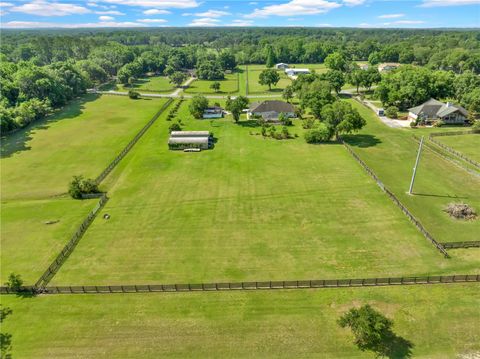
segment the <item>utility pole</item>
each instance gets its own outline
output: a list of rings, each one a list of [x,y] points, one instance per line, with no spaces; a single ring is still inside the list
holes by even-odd
[[[413,172],[409,190],[409,194],[411,195],[413,190],[414,182],[416,174],[416,173],[419,163],[421,152],[423,146],[424,136],[422,136],[420,141],[419,148],[417,154],[415,165],[413,169]]]

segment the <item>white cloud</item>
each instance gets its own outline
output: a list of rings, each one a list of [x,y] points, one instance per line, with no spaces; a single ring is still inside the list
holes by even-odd
[[[230,23],[226,25],[229,26],[235,26],[244,27],[248,27],[253,25],[253,21],[249,20],[234,20]]]
[[[367,0],[343,0],[344,3],[348,6],[355,6],[362,5]]]
[[[480,0],[423,0],[423,3],[419,6],[422,7],[440,7],[451,6],[472,5],[480,5]]]
[[[80,23],[76,24],[64,23],[38,22],[22,21],[12,21],[2,24],[2,28],[86,28],[109,27],[142,27],[146,25],[140,23],[134,22],[109,22],[87,23]]]
[[[179,9],[199,7],[197,6],[201,5],[195,0],[102,0],[103,2],[108,3],[120,5],[136,6],[143,7],[147,7],[160,9],[173,8],[181,8]]]
[[[23,4],[18,6],[10,7],[9,10],[13,12],[19,12],[33,15],[42,16],[59,16],[74,15],[90,13],[92,11],[84,7],[67,3],[50,2],[43,0],[35,0],[28,3]]]
[[[99,7],[99,5],[97,3],[93,2],[87,2],[87,6],[94,7]]]
[[[142,23],[164,23],[168,21],[164,19],[138,19],[140,20],[135,20]]]
[[[170,14],[171,12],[167,10],[153,9],[149,9],[142,12],[146,15],[159,15]]]
[[[104,15],[116,15],[121,16],[126,14],[116,10],[107,10],[105,11],[95,11],[95,14]]]
[[[205,27],[218,26],[220,21],[220,20],[213,18],[197,18],[199,19],[195,19],[187,26]]]
[[[208,11],[200,13],[195,13],[194,16],[209,18],[216,18],[224,16],[230,15],[230,13],[225,11],[215,10],[208,10]]]
[[[249,2],[249,5],[258,5],[258,2]]]
[[[402,13],[397,13],[399,14],[386,14],[378,16],[378,18],[384,19],[388,19],[404,17],[406,15]]]
[[[114,20],[114,17],[108,16],[101,16],[100,15],[99,20],[103,22],[107,21],[111,21]]]
[[[325,13],[331,10],[343,6],[340,4],[335,2],[324,0],[292,0],[286,3],[266,6],[261,9],[255,9],[253,13],[246,16],[251,17],[266,17],[274,15],[278,16],[307,15],[311,15]]]
[[[387,22],[382,24],[386,26],[397,25],[413,25],[424,24],[425,22],[426,21],[418,20],[397,20],[399,21]]]
[[[329,23],[319,23],[321,24],[316,24],[315,27],[333,27],[333,25]]]
[[[13,3],[5,2],[0,2],[0,7],[11,7],[15,5]]]

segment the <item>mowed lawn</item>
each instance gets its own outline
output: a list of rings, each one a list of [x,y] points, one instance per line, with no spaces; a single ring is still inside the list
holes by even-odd
[[[136,284],[255,280],[318,279],[472,272],[479,268],[475,259],[459,261],[444,259],[379,189],[340,144],[307,145],[301,137],[283,141],[262,138],[248,121],[236,126],[231,119],[209,121],[192,119],[188,113],[188,101],[184,101],[178,114],[188,130],[212,130],[218,141],[213,150],[196,153],[173,152],[167,149],[168,121],[159,120],[111,176],[110,200],[103,211],[112,217],[108,220],[97,218],[73,253],[53,280],[54,284]]]
[[[33,285],[60,252],[89,212],[96,204],[97,200],[77,200],[62,198],[64,199],[55,199],[11,202],[2,204],[0,239],[1,251],[1,271],[0,279],[2,284],[6,281],[10,273],[14,272],[21,275],[26,285]]]
[[[429,131],[405,129],[392,129],[383,124],[371,110],[352,100],[352,104],[356,107],[367,121],[367,126],[356,136],[347,137],[347,141],[352,144],[354,149],[361,157],[377,174],[385,185],[395,193],[398,197],[440,242],[463,241],[477,240],[480,232],[480,220],[466,221],[452,219],[442,210],[450,203],[466,202],[480,211],[480,178],[445,160],[433,153],[427,148],[423,151],[416,177],[413,196],[407,194],[415,161],[418,143],[411,139],[413,135],[427,135]],[[464,251],[449,251],[453,257],[466,256],[471,260],[476,257],[478,263],[478,254]]]
[[[159,358],[244,358],[261,357],[370,358],[374,357],[371,352],[362,352],[354,346],[351,331],[338,326],[336,322],[341,315],[352,307],[369,304],[394,321],[393,331],[403,340],[398,342],[394,358],[401,358],[410,350],[413,358],[447,359],[472,357],[480,351],[480,297],[477,284],[455,285],[410,286],[375,288],[240,292],[154,294],[72,295],[50,295],[24,299],[12,296],[1,296],[2,304],[13,311],[2,323],[2,331],[11,335],[13,358],[64,358],[68,357],[97,358]]]
[[[225,79],[221,80],[202,80],[198,79],[192,82],[189,87],[185,91],[186,93],[195,94],[234,94],[238,93],[239,89],[239,73],[233,73],[231,74],[226,74]],[[210,85],[217,81],[220,83],[220,88],[218,92],[215,92],[212,88],[211,90]]]
[[[280,95],[284,88],[292,83],[291,79],[285,74],[283,70],[278,70],[280,77],[279,82],[269,90],[269,87],[265,85],[261,85],[259,82],[259,76],[263,70],[268,69],[264,66],[252,65],[248,67],[248,93],[253,95],[258,94],[278,94]]]
[[[150,99],[132,100],[125,96],[107,96],[87,95],[78,100],[74,101],[57,114],[2,139],[1,150],[1,164],[2,179],[1,183],[2,201],[21,199],[45,198],[67,192],[69,182],[74,174],[95,178],[160,108],[167,99]]]
[[[435,140],[444,144],[463,154],[471,159],[480,163],[480,134],[469,134],[467,135],[443,136],[434,137]]]
[[[152,92],[160,92],[158,93],[167,92],[173,92],[175,89],[174,85],[171,84],[167,76],[151,76],[153,77],[138,78],[132,86],[125,86],[121,84],[117,84],[116,90],[121,91],[128,91],[132,89],[139,91]]]

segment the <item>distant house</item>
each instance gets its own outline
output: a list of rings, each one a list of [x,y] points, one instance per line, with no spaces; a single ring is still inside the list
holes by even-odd
[[[398,63],[383,63],[378,65],[378,71],[381,72],[388,72],[393,70],[399,67],[401,65]]]
[[[286,69],[285,72],[287,75],[291,77],[296,76],[303,74],[309,74],[311,73],[309,69],[293,68],[288,68],[290,69]]]
[[[463,107],[455,105],[449,102],[443,103],[432,98],[424,103],[418,106],[409,109],[409,113],[408,118],[411,120],[423,120],[428,123],[429,122],[441,120],[447,124],[463,124],[467,122],[468,112]]]
[[[279,63],[275,65],[275,68],[278,69],[288,69],[289,67],[289,65],[285,63]]]
[[[216,106],[212,107],[208,107],[203,113],[202,117],[205,119],[217,118],[221,118],[225,115],[224,114],[223,108]]]
[[[203,150],[211,148],[213,144],[213,139],[209,131],[172,131],[169,138],[168,143],[169,149],[172,150],[198,149]]]
[[[260,116],[266,121],[275,123],[279,121],[279,117],[280,113],[285,113],[289,117],[295,117],[295,110],[294,106],[289,103],[281,101],[275,100],[269,100],[258,103],[252,103],[247,113],[247,117],[250,118],[250,116]]]

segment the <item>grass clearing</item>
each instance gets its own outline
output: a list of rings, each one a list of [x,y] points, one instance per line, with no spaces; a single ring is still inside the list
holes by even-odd
[[[394,333],[411,342],[413,358],[449,359],[480,352],[479,310],[480,300],[478,285],[447,285],[413,286],[404,287],[278,291],[150,294],[76,295],[49,295],[24,299],[11,296],[1,296],[2,304],[13,310],[2,325],[2,332],[12,334],[13,358],[117,357],[128,358],[158,358],[160,352],[162,357],[195,358],[307,357],[344,358],[372,358],[372,353],[359,351],[353,344],[353,337],[349,330],[340,328],[336,322],[337,318],[351,307],[369,303],[394,321]],[[397,346],[399,353],[403,347]]]
[[[225,79],[221,80],[202,80],[198,79],[192,82],[189,87],[185,91],[185,93],[194,94],[216,94],[220,95],[231,94],[237,94],[239,90],[239,73],[233,73],[231,74],[226,74]],[[217,81],[220,83],[220,90],[217,92],[210,88],[211,84]]]
[[[126,86],[122,84],[117,84],[114,90],[119,91],[128,91],[132,89],[137,91],[165,93],[169,93],[174,91],[175,89],[174,85],[171,84],[168,77],[164,76],[155,76],[142,78],[137,79],[132,86]]]
[[[429,131],[406,129],[392,129],[383,124],[371,110],[352,100],[352,105],[356,107],[367,121],[367,126],[357,135],[345,137],[360,156],[377,174],[385,185],[393,191],[397,196],[424,225],[427,229],[439,242],[462,241],[476,240],[480,231],[480,221],[461,221],[450,218],[442,209],[450,202],[465,202],[476,208],[480,208],[480,179],[436,155],[427,149],[423,150],[416,179],[413,196],[407,194],[417,151],[418,143],[412,140],[413,133],[418,136],[429,133]],[[460,252],[451,251],[450,255],[455,256]]]
[[[1,161],[2,181],[1,185],[2,201],[25,199],[45,198],[67,192],[69,182],[74,174],[95,178],[160,108],[167,99],[148,99],[132,100],[125,96],[87,95],[71,103],[55,115],[47,118],[2,139],[1,152],[2,156]]]
[[[480,162],[480,134],[469,134],[467,135],[443,136],[434,137],[435,140],[444,144],[463,154],[473,160]]]
[[[262,67],[258,66],[248,66],[248,92],[253,95],[264,94],[268,95],[273,94],[278,94],[280,95],[284,88],[292,83],[291,79],[285,74],[283,70],[278,70],[279,76],[280,74],[280,79],[276,86],[272,86],[272,90],[269,90],[268,86],[261,85],[259,82],[259,76],[262,71],[267,69],[266,67]]]
[[[7,203],[2,203],[1,228],[0,234],[2,255],[0,280],[3,284],[11,272],[19,273],[27,285],[34,284],[48,267],[70,238],[89,211],[93,208],[96,200],[85,200],[81,201],[63,198],[48,200],[22,201]],[[50,224],[45,222],[55,222]]]
[[[214,150],[194,154],[168,151],[167,144],[169,122],[160,119],[111,175],[110,200],[102,212],[112,215],[108,222],[98,217],[53,281],[57,285],[92,284],[137,284],[221,281],[367,277],[471,272],[478,268],[478,260],[444,260],[362,170],[341,144],[307,145],[302,138],[280,141],[249,134],[260,131],[247,121],[237,126],[228,117],[223,120],[194,120],[188,113],[188,100],[178,109],[186,130],[212,130],[218,140]],[[303,133],[298,122],[291,132]]]

